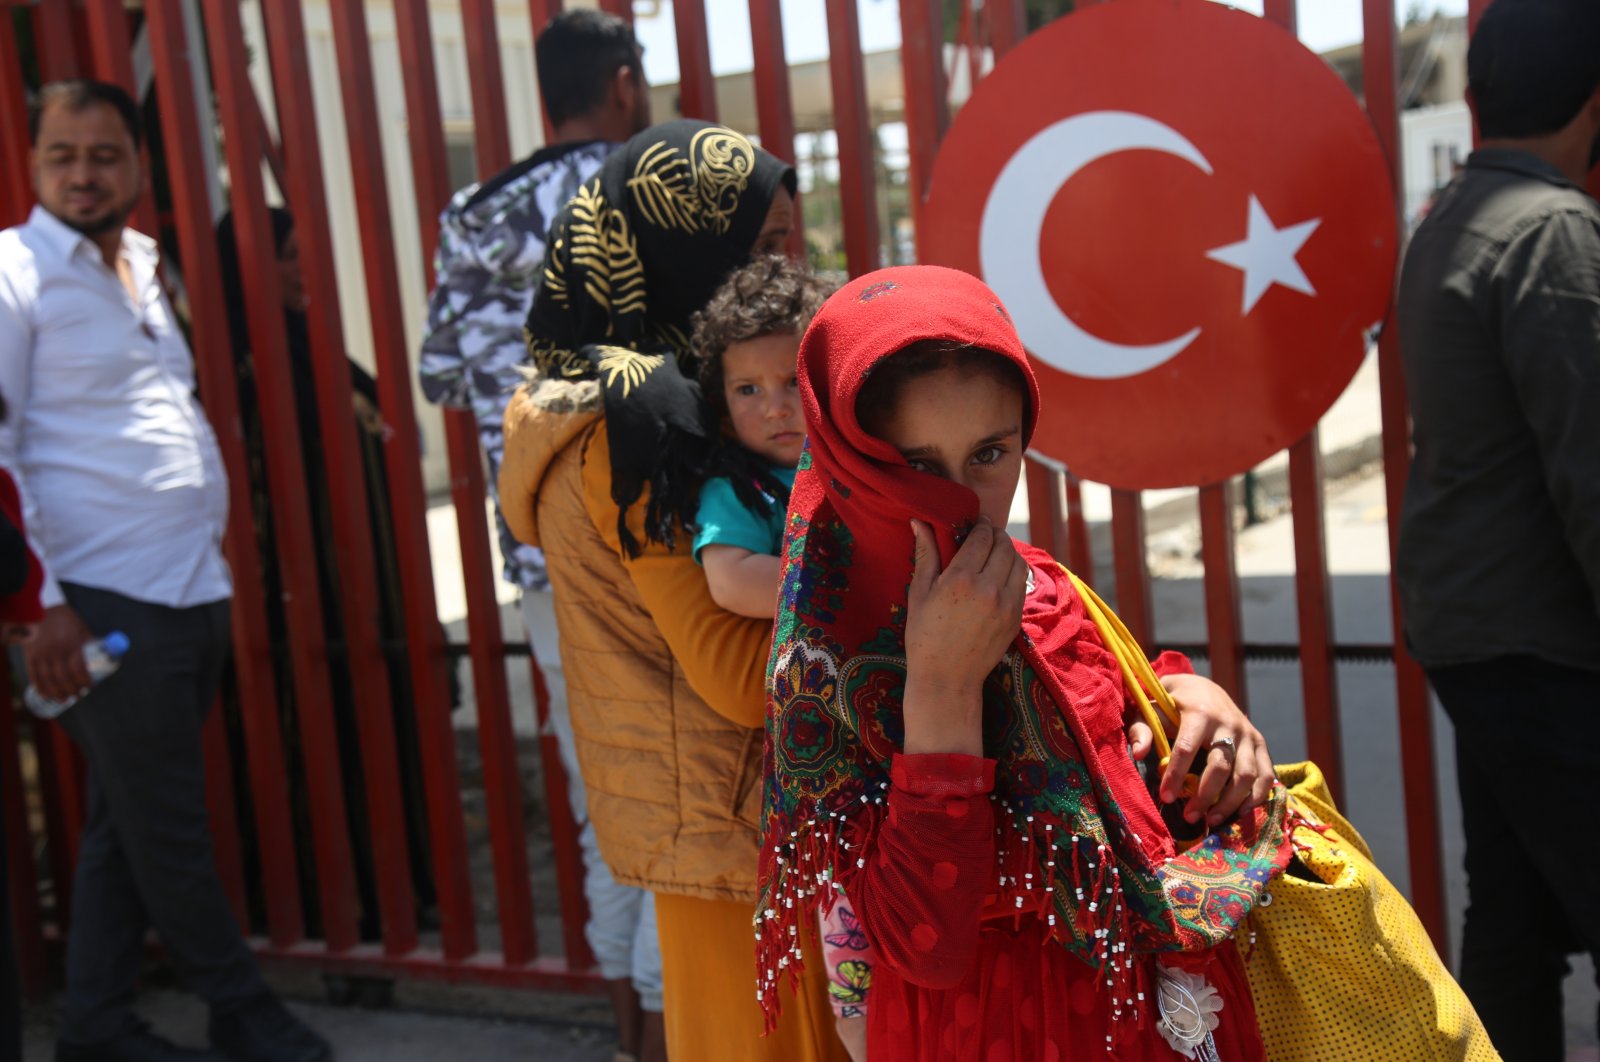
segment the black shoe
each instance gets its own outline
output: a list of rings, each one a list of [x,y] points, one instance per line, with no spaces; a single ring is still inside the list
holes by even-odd
[[[235,1008],[213,1009],[210,1021],[210,1038],[213,1048],[240,1062],[331,1062],[334,1053],[328,1042],[290,1013],[276,997],[267,995]]]
[[[87,1045],[58,1042],[55,1055],[56,1062],[225,1062],[224,1057],[211,1051],[180,1047],[154,1034],[143,1026],[111,1041]]]

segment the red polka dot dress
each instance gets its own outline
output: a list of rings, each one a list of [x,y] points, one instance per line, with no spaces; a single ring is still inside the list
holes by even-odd
[[[864,856],[865,865],[852,881],[852,904],[876,951],[869,1005],[869,1055],[873,1062],[1048,1062],[1058,1059],[1170,1060],[1183,1058],[1168,1045],[1151,1021],[1128,1014],[1113,1020],[1113,997],[1096,970],[1048,938],[1038,911],[1011,914],[989,910],[988,896],[994,866],[993,761],[967,756],[896,756],[885,814]],[[1222,1062],[1265,1060],[1242,964],[1235,946],[1227,944],[1208,952],[1163,958],[1205,978],[1224,1002],[1213,1038]]]

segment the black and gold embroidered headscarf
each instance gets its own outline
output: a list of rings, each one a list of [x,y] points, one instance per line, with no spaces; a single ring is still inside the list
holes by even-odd
[[[649,538],[672,544],[674,528],[692,524],[699,486],[716,445],[717,419],[705,407],[693,371],[686,373],[691,315],[707,303],[727,274],[748,260],[778,189],[796,190],[794,170],[732,129],[700,121],[678,120],[655,126],[631,138],[571,200],[552,225],[543,272],[525,328],[530,357],[546,377],[600,380],[611,447],[612,497],[625,512],[650,487],[646,526]],[[619,532],[625,549],[636,554],[638,545],[619,516]]]

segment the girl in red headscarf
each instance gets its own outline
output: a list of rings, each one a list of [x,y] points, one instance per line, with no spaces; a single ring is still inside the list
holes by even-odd
[[[1275,786],[1263,739],[1224,695],[1171,653],[1156,664],[1185,713],[1171,764],[1153,794],[1137,764],[1149,747],[1148,731],[1129,744],[1131,706],[1121,672],[1064,569],[1041,549],[1013,543],[1002,531],[1039,410],[1039,391],[1007,311],[981,281],[950,269],[914,266],[865,275],[826,302],[801,346],[800,383],[809,436],[788,511],[780,608],[771,661],[760,902],[757,913],[759,997],[771,1016],[779,1009],[781,976],[801,963],[796,931],[809,910],[846,895],[875,951],[867,1049],[873,1062],[1084,1058],[1250,1060],[1264,1057],[1244,970],[1232,937],[1268,882],[1289,860],[1282,790]],[[1171,818],[1205,836],[1181,851],[1158,806],[1178,801],[1194,749],[1210,746],[1194,795]]]

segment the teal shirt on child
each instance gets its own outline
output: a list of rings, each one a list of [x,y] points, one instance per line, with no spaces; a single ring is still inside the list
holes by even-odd
[[[716,476],[703,485],[697,512],[698,531],[694,540],[694,557],[699,561],[702,548],[711,544],[731,546],[748,550],[753,553],[776,555],[780,547],[785,524],[786,507],[773,498],[769,513],[764,515],[747,509],[737,498],[730,479]],[[769,470],[775,478],[792,489],[796,474],[796,468],[774,466]]]

